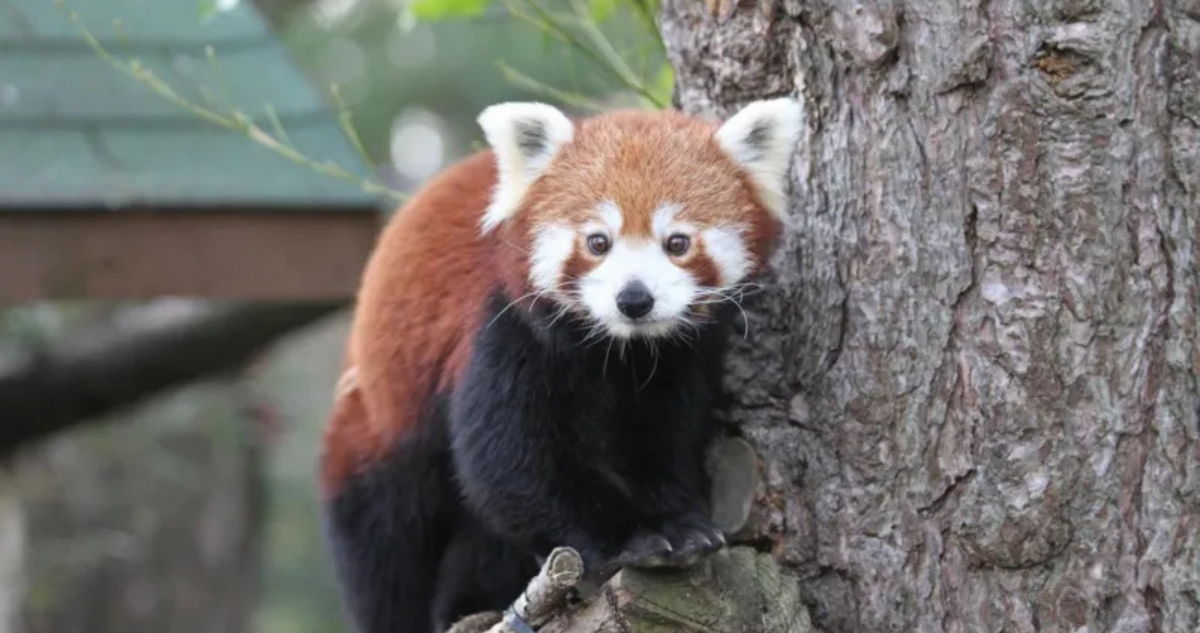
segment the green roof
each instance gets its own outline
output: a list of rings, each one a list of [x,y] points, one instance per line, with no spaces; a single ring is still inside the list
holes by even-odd
[[[355,184],[322,175],[259,146],[240,133],[213,126],[162,97],[100,58],[54,0],[0,0],[0,209],[160,207],[364,208],[378,206],[379,198],[362,192]],[[272,132],[265,106],[272,106],[295,149],[314,160],[331,161],[356,174],[369,171],[338,126],[336,113],[299,71],[262,17],[245,1],[208,19],[201,18],[202,0],[66,0],[65,9],[73,12],[108,51],[123,59],[135,58],[187,99],[227,115],[238,109]]]

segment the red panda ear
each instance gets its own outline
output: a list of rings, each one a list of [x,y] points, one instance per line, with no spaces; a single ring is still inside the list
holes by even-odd
[[[752,102],[726,121],[715,133],[717,143],[733,161],[743,168],[755,183],[766,207],[781,221],[786,221],[787,203],[784,188],[791,157],[804,121],[804,110],[798,101],[788,98]]]
[[[540,176],[564,144],[570,142],[574,133],[574,126],[563,113],[548,104],[513,102],[494,105],[486,109],[476,118],[496,156],[498,180],[491,202],[481,223],[484,234],[509,218],[516,210],[529,186]]]

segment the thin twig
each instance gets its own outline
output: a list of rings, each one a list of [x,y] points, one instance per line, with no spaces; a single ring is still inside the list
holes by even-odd
[[[609,63],[613,69],[625,77],[627,83],[640,85],[644,86],[644,82],[626,63],[624,59],[615,49],[607,37],[601,30],[591,16],[586,5],[579,0],[571,0],[572,6],[579,18],[580,26],[598,48],[600,53]]]
[[[577,586],[583,579],[585,571],[582,557],[577,551],[569,547],[560,547],[554,549],[548,556],[539,573],[512,605],[511,612],[531,626],[540,626],[550,620],[563,604],[571,590]]]
[[[408,199],[405,194],[350,172],[332,161],[317,161],[306,156],[294,148],[285,140],[278,140],[258,126],[251,118],[240,112],[234,112],[232,116],[227,116],[193,102],[179,94],[173,87],[144,66],[136,59],[125,61],[111,54],[87,28],[74,11],[67,11],[61,0],[56,0],[55,4],[64,11],[68,20],[73,24],[92,51],[116,70],[134,79],[161,97],[205,122],[229,130],[241,133],[257,144],[287,159],[327,176],[353,183],[365,192],[387,196],[399,202]],[[351,142],[357,143],[356,133]]]
[[[604,111],[605,107],[595,100],[580,94],[559,89],[539,81],[519,71],[502,61],[497,61],[497,67],[509,82],[531,91],[551,98],[570,106],[596,112]]]
[[[264,107],[265,112],[275,132],[277,138],[287,145],[292,147],[292,143],[283,126],[273,105],[268,103]]]
[[[647,100],[657,108],[666,108],[665,104],[647,88],[645,84],[635,77],[626,76],[620,68],[616,67],[603,55],[589,47],[552,15],[533,0],[506,0],[510,10],[514,16],[536,26],[542,27],[559,39],[577,49],[626,88],[635,92]],[[536,16],[530,16],[520,10],[516,3],[520,3],[529,8]]]
[[[524,591],[503,614],[493,612],[475,614],[464,619],[452,626],[449,633],[517,633],[544,625],[563,610],[570,592],[582,582],[585,572],[583,560],[579,552],[569,547],[559,547],[550,552],[537,575],[529,583]]]
[[[347,136],[355,150],[366,165],[371,165],[373,162],[367,152],[353,124],[352,113],[345,103],[337,84],[331,84],[331,96],[338,114],[339,125]]]

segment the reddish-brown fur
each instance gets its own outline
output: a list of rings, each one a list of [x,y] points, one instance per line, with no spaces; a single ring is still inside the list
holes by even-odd
[[[500,287],[516,298],[528,292],[528,253],[533,228],[553,219],[584,220],[606,199],[616,203],[624,215],[623,236],[650,236],[653,211],[667,201],[682,206],[681,219],[701,224],[734,221],[748,228],[747,242],[757,266],[761,266],[779,229],[752,191],[749,179],[715,144],[712,124],[674,113],[620,112],[578,122],[574,140],[565,146],[529,190],[519,214],[483,237],[479,225],[497,177],[492,152],[479,152],[448,169],[432,181],[396,215],[382,234],[364,274],[346,362],[357,371],[355,384],[341,391],[325,437],[321,484],[327,494],[336,492],[347,476],[376,460],[415,424],[434,394],[451,386],[467,362],[487,297]],[[702,282],[716,284],[716,267],[701,249],[680,261]],[[581,275],[595,265],[581,239],[563,275]]]
[[[349,344],[347,364],[357,370],[357,385],[337,399],[334,414],[325,436],[321,475],[326,491],[332,491],[357,468],[372,463],[419,418],[422,409],[437,389],[447,386],[466,359],[482,301],[499,283],[491,260],[495,239],[480,239],[479,218],[495,181],[495,166],[491,151],[471,156],[434,179],[388,223],[365,270]]]
[[[748,179],[711,139],[715,127],[708,122],[670,112],[650,113],[629,110],[580,122],[574,141],[564,147],[541,178],[531,187],[526,199],[526,220],[534,224],[557,218],[580,219],[588,217],[602,200],[611,200],[621,209],[624,218],[623,235],[650,236],[653,211],[664,202],[673,202],[683,207],[683,217],[700,222],[727,220],[753,224],[755,229],[774,232],[775,227],[752,192]]]

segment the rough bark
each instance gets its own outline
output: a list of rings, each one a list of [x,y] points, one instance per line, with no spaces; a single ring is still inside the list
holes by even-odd
[[[730,366],[731,421],[762,457],[764,488],[742,539],[768,547],[795,571],[816,627],[828,631],[1200,631],[1200,450],[1197,323],[1200,185],[1200,1],[1056,0],[1050,2],[899,0],[868,4],[839,0],[764,2],[665,0],[661,26],[677,76],[677,105],[689,112],[724,116],[751,99],[790,94],[803,99],[808,117],[792,174],[794,221],[774,265],[774,278],[751,308],[750,331]]]

